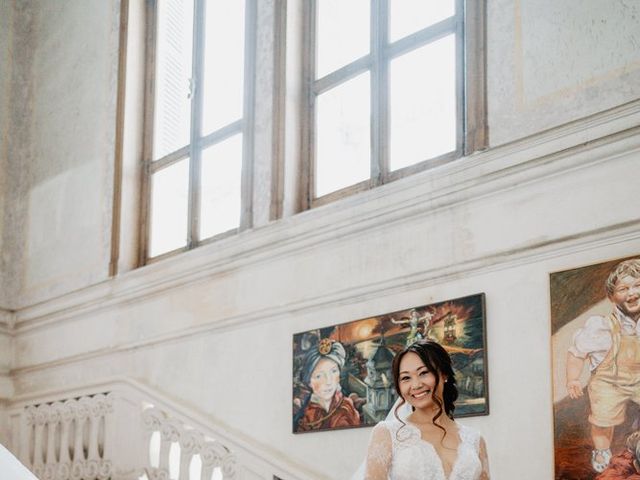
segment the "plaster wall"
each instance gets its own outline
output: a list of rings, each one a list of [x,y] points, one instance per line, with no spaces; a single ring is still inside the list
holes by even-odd
[[[637,25],[640,18],[640,6],[637,2],[586,0],[571,0],[560,2],[549,0],[526,1],[522,0],[489,0],[487,5],[488,109],[491,145],[497,145],[566,123],[636,99],[640,96],[640,32]]]
[[[291,434],[291,337],[293,333],[478,292],[486,292],[491,415],[464,421],[482,430],[489,445],[494,478],[551,479],[553,445],[548,273],[640,252],[635,185],[640,169],[637,102],[571,127],[557,127],[640,98],[636,52],[622,44],[639,40],[624,2],[611,2],[605,12],[598,1],[588,9],[560,1],[541,12],[527,2],[500,0],[488,1],[488,95],[491,150],[344,200],[280,220],[107,281],[112,171],[117,40],[117,2],[68,0],[52,11],[51,3],[31,1],[16,12],[17,35],[29,59],[19,62],[18,72],[32,72],[23,107],[13,107],[15,141],[8,147],[16,154],[9,175],[15,187],[5,201],[27,219],[23,227],[13,221],[9,249],[21,279],[17,300],[14,376],[17,397],[118,376],[132,377],[209,416],[213,422],[315,472],[318,478],[346,479],[364,454],[370,429],[300,435]],[[531,461],[524,472],[512,448],[525,440]],[[261,122],[262,139],[276,134]]]
[[[10,399],[14,393],[12,379],[10,375],[10,371],[13,365],[13,349],[12,338],[6,330],[4,326],[0,330],[0,404]]]
[[[4,272],[9,260],[4,248],[5,242],[5,203],[7,195],[8,181],[7,177],[8,129],[8,116],[11,97],[10,92],[11,79],[12,33],[12,27],[13,7],[12,2],[5,1],[0,3],[0,272]],[[9,296],[5,284],[5,276],[0,273],[0,308],[7,305]]]
[[[34,0],[16,3],[13,22],[14,69],[11,81],[12,97],[7,125],[9,136],[8,170],[12,186],[7,199],[12,215],[4,224],[8,232],[5,236],[6,249],[12,252],[9,268],[3,271],[11,280],[11,307],[30,304],[106,279],[109,259],[113,173],[119,9],[118,2],[67,0],[52,2]]]

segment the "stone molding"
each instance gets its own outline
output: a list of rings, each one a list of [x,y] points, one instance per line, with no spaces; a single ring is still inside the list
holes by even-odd
[[[496,194],[524,182],[531,183],[557,175],[591,167],[619,156],[640,150],[640,100],[537,135],[476,154],[313,210],[306,211],[270,224],[132,271],[113,279],[36,305],[23,307],[15,313],[15,329],[18,334],[48,325],[150,297],[250,265],[290,256],[318,245],[322,245],[401,221],[407,221],[483,197]],[[451,266],[451,271],[467,271],[477,269],[478,262],[493,265],[497,262],[526,262],[526,256],[536,257],[550,245],[546,243],[529,247],[527,252],[498,252],[493,259],[487,257]],[[224,327],[255,317],[263,317],[265,313],[261,310],[217,323]],[[625,237],[628,225],[606,225],[613,238],[619,229]],[[573,238],[558,238],[552,241],[559,247],[567,242],[584,240]],[[586,231],[580,236],[586,240],[598,232]],[[373,286],[362,286],[359,291],[379,291]],[[403,284],[421,280],[403,278]],[[324,299],[315,299],[312,304],[324,304]],[[359,297],[359,292],[351,292],[350,296]]]
[[[10,334],[14,326],[15,322],[15,313],[7,308],[0,307],[0,334]]]

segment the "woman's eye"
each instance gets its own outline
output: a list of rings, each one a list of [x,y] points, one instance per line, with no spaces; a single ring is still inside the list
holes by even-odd
[[[402,376],[400,380],[402,381],[405,381],[409,379],[409,377],[405,376],[403,378]]]
[[[425,370],[426,371],[423,371],[419,374],[422,376],[427,375],[429,372]]]

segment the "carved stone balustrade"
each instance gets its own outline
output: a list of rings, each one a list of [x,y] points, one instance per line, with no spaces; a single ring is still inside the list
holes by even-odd
[[[157,407],[149,407],[144,409],[142,417],[145,430],[145,445],[149,447],[148,462],[145,466],[149,480],[186,480],[237,479],[237,457],[218,441],[206,437],[201,433],[179,421]],[[171,449],[175,449],[180,454],[172,456]],[[159,448],[153,437],[159,440]],[[172,475],[177,469],[177,475]]]
[[[2,413],[1,423],[8,425],[7,446],[40,480],[271,480],[278,477],[302,480],[310,480],[318,476],[298,466],[287,463],[280,454],[233,432],[219,424],[215,420],[164,396],[159,392],[130,379],[118,379],[89,387],[17,397]]]
[[[141,409],[140,404],[124,398],[113,392],[104,392],[79,396],[62,400],[35,402],[13,410],[10,414],[13,433],[13,449],[24,464],[41,480],[128,480],[137,479],[141,470],[142,446]]]

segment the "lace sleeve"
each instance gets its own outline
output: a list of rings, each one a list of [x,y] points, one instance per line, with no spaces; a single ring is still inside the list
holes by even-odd
[[[480,476],[480,480],[490,480],[489,462],[488,459],[486,444],[483,438],[481,436],[479,447],[479,457],[481,462],[482,468],[481,474]]]
[[[373,429],[367,452],[365,480],[388,480],[392,457],[392,442],[389,430],[382,423],[378,423]]]

